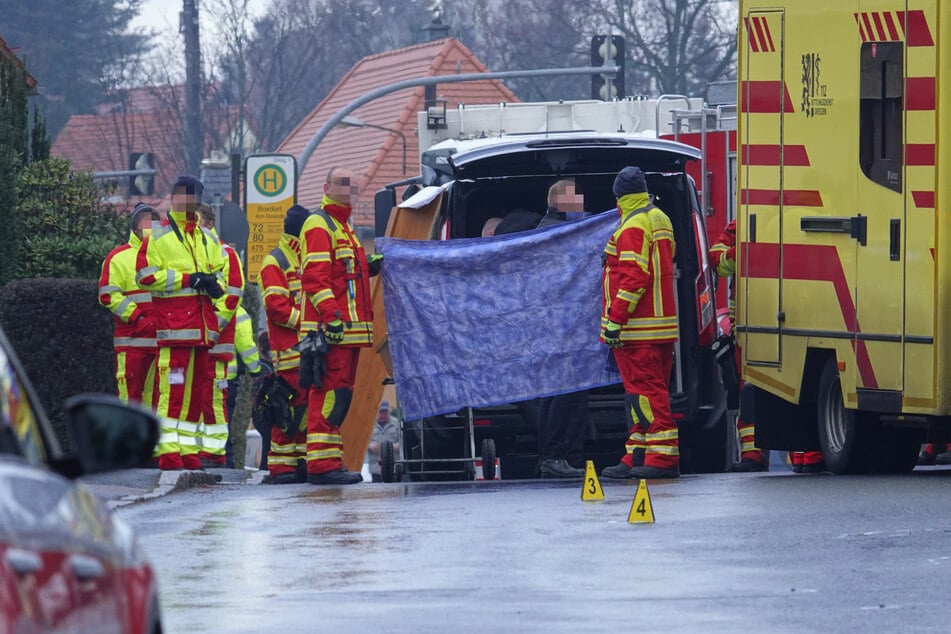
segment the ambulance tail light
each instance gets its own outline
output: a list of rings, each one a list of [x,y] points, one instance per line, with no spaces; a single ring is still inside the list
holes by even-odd
[[[474,419],[473,421],[473,425],[476,426],[491,426],[492,423],[490,419]]]

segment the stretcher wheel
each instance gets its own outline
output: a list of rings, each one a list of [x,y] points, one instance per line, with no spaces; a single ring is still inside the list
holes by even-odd
[[[380,449],[380,455],[381,477],[383,481],[387,483],[395,481],[394,447],[391,441],[382,441]]]
[[[484,480],[495,480],[496,449],[494,439],[487,438],[482,441],[481,452],[482,468]]]

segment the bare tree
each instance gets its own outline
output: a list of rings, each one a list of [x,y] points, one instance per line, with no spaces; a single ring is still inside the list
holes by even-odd
[[[627,77],[630,92],[702,95],[708,82],[735,77],[737,9],[735,1],[713,0],[597,0],[592,4],[598,7],[606,26],[625,36],[627,45],[627,59],[630,66]]]
[[[584,66],[590,62],[587,58],[588,36],[591,30],[586,23],[590,10],[588,3],[575,0],[523,0],[519,2],[486,2],[482,0],[446,0],[444,4],[447,21],[451,24],[455,35],[466,45],[493,71]],[[590,82],[587,78],[573,77],[532,78],[508,80],[507,85],[522,99],[528,101],[590,98]]]

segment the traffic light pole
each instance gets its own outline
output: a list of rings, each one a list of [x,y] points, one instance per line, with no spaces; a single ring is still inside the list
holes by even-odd
[[[308,161],[318,145],[328,133],[348,115],[361,106],[383,96],[402,89],[442,84],[501,79],[574,75],[602,75],[613,76],[618,70],[616,66],[602,66],[600,67],[563,68],[491,72],[433,76],[400,81],[380,87],[352,101],[335,113],[314,135],[302,151],[298,161],[298,179],[302,177]]]

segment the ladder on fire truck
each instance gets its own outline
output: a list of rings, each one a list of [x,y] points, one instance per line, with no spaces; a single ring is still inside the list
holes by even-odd
[[[675,141],[688,143],[701,150],[700,173],[702,177],[698,185],[701,207],[707,217],[715,214],[710,194],[710,182],[713,175],[710,170],[708,146],[712,132],[735,132],[737,121],[737,104],[731,103],[712,106],[705,106],[699,109],[669,109],[671,132],[663,136],[671,138]],[[735,150],[730,149],[730,134],[723,134],[724,150],[727,172],[724,176],[729,184],[725,209],[724,225],[735,217],[732,185],[735,181],[735,171],[729,165],[731,157],[735,167]],[[658,114],[665,102],[680,101],[689,104],[688,97],[681,95],[661,95],[657,100],[656,106]]]

